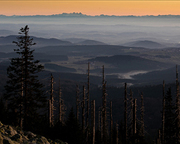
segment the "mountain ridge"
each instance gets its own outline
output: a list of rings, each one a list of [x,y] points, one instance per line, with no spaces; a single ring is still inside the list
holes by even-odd
[[[161,44],[161,43],[149,40],[140,40],[138,41],[130,42],[123,45],[130,47],[136,47],[151,48],[163,48],[167,47]]]
[[[38,44],[37,46],[41,45],[40,46],[44,45],[48,46],[46,45],[73,45],[72,43],[68,41],[62,40],[55,38],[46,38],[31,36],[32,39],[33,37],[34,42]],[[8,44],[13,45],[13,41],[14,41],[18,40],[16,38],[19,36],[17,35],[11,35],[7,36],[1,36],[0,39],[0,44],[2,45],[6,45]]]
[[[80,12],[78,13],[75,12],[71,13],[63,13],[59,14],[45,15],[9,15],[11,16],[4,15],[0,15],[0,17],[143,17],[141,18],[146,17],[155,17],[168,18],[166,17],[171,18],[169,17],[175,18],[180,17],[180,15],[170,15],[172,14],[166,15],[144,15],[140,16],[136,15],[138,16],[134,15],[121,15],[123,16],[117,15],[107,15],[103,14],[97,15],[91,15],[83,14]]]

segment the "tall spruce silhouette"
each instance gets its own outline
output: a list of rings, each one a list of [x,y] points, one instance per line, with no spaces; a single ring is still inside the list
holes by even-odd
[[[175,113],[174,109],[175,111],[175,106],[173,105],[172,100],[171,88],[169,88],[165,96],[165,124],[164,135],[164,139],[166,144],[170,144],[175,143],[175,138],[176,140],[175,135]]]
[[[19,125],[22,128],[26,129],[30,129],[39,121],[36,119],[40,118],[40,111],[41,109],[46,107],[46,98],[42,89],[44,85],[40,83],[38,79],[37,73],[41,71],[43,68],[43,66],[39,64],[39,60],[34,60],[34,58],[33,54],[34,50],[31,49],[31,46],[35,45],[35,43],[33,43],[33,39],[28,35],[29,31],[29,28],[27,24],[25,27],[20,29],[19,36],[17,37],[17,41],[13,41],[13,43],[15,43],[18,48],[13,50],[17,53],[17,57],[11,59],[10,65],[7,70],[8,77],[9,79],[5,87],[6,92],[5,92],[4,96],[5,98],[8,102],[8,108],[9,112],[11,112],[15,118],[15,119],[11,119],[14,121],[16,119],[18,120],[13,124]]]

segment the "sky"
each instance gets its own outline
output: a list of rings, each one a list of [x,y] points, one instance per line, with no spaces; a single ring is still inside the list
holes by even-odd
[[[150,0],[138,0],[140,1],[132,0],[130,1],[126,0],[106,1],[108,0],[102,1],[104,0],[82,0],[78,1],[74,0],[68,1],[70,0],[15,0],[0,0],[0,14],[9,16],[14,15],[48,15],[66,13],[80,12],[87,15],[93,15],[91,16],[104,14],[107,15],[116,15],[120,16],[125,15],[134,15],[138,16],[147,15],[180,15],[180,0],[172,1],[167,1],[159,0],[161,1],[154,0],[148,1]]]

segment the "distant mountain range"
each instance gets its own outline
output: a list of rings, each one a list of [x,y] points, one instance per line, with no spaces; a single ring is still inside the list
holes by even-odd
[[[81,45],[108,45],[104,43],[99,41],[86,39],[80,38],[68,38],[63,40],[69,41],[74,44]]]
[[[33,47],[37,47],[52,46],[62,46],[79,45],[106,45],[106,44],[99,41],[92,40],[78,39],[72,38],[68,40],[70,41],[64,40],[62,40],[54,38],[49,38],[51,39],[37,37],[31,36],[32,39],[33,37],[33,42],[34,42],[37,44]],[[13,51],[12,46],[12,45],[16,45],[12,43],[14,42],[12,41],[17,41],[17,39],[18,35],[12,35],[4,37],[0,37],[0,51],[3,52],[10,52]],[[8,51],[3,51],[7,49],[5,48],[4,50],[3,45],[7,45],[5,46],[8,47],[12,50],[9,51],[9,48]],[[10,46],[7,46],[8,45]]]
[[[85,40],[83,41],[82,41],[78,43],[75,44],[82,45],[108,45],[106,44],[105,43],[93,40]]]
[[[78,38],[67,38],[63,40],[68,41],[72,43],[79,43],[88,39]]]
[[[52,45],[50,46],[63,45],[72,45],[72,43],[68,41],[65,41],[53,38],[48,39],[44,38],[40,38],[32,36],[30,37],[33,38],[34,41],[32,42],[34,42],[38,45],[35,45],[39,47],[42,46],[47,46]],[[17,39],[18,35],[9,35],[11,36],[1,37],[0,38],[0,45],[9,45],[13,44],[13,41],[17,41]]]
[[[104,15],[104,14],[92,16],[90,15],[83,14],[80,12],[78,13],[74,12],[72,13],[64,13],[60,14],[46,15],[27,15],[23,16],[19,15],[5,16],[7,15],[0,15],[0,17],[156,17],[160,18],[158,17],[165,18],[180,18],[180,15],[157,15],[159,16],[149,15],[140,16],[128,15],[123,16],[113,15]]]
[[[14,31],[6,30],[0,30],[0,34],[1,36],[14,35],[16,33]]]

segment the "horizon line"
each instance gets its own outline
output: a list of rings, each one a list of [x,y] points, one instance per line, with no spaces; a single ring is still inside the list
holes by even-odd
[[[81,16],[96,17],[100,16],[115,17],[131,17],[129,16],[138,17],[152,16],[156,17],[161,16],[180,16],[180,15],[169,14],[165,14],[151,15],[109,15],[105,14],[93,15],[84,14],[80,12],[65,13],[64,11],[64,13],[52,14],[47,15],[43,14],[29,15],[8,15],[0,14],[0,16],[5,16],[7,17],[20,16],[18,17],[23,16],[28,16],[26,17],[30,16],[34,17],[32,16],[56,16],[60,15],[59,16],[64,14],[65,16],[65,14],[69,15],[73,15],[73,13],[75,17],[75,15],[78,16],[78,15]]]
[[[46,1],[44,2],[51,1],[86,1],[84,2],[91,1],[95,2],[98,1],[96,2],[102,1],[100,2],[105,1],[111,1],[109,0],[26,0],[29,1],[43,1],[41,2]],[[159,2],[164,1],[170,2],[175,1],[175,2],[178,1],[179,3],[179,0],[111,0],[114,1],[121,1],[119,2],[124,1],[140,1],[144,2],[153,1],[157,2],[155,1],[161,1]],[[0,0],[2,1],[6,1],[4,2],[9,1],[18,1],[16,2],[21,1],[25,1],[23,0]]]

